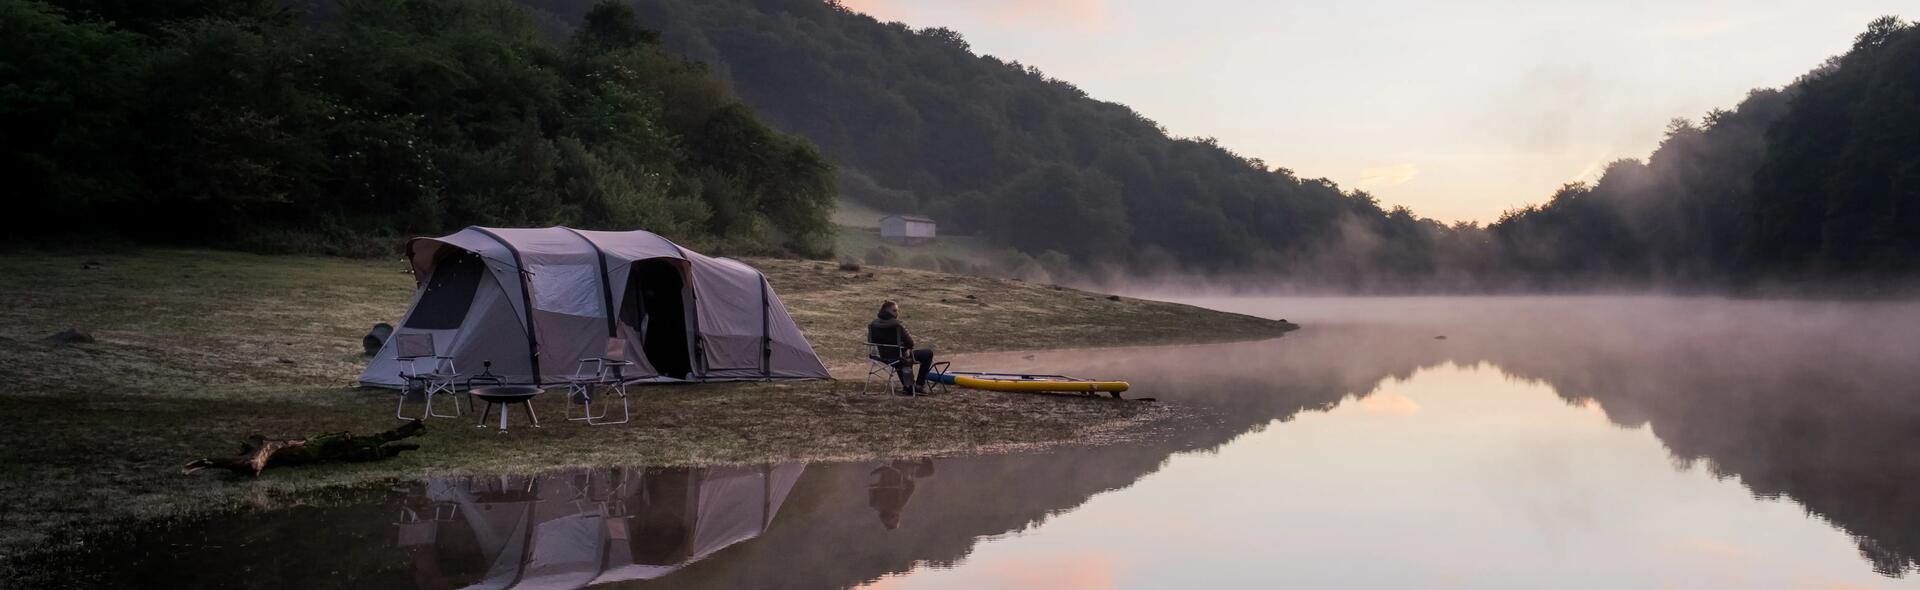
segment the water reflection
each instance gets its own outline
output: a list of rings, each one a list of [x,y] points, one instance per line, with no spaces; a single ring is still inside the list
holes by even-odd
[[[890,530],[899,528],[901,516],[907,504],[918,485],[916,481],[934,475],[934,464],[932,458],[921,458],[917,460],[896,460],[876,467],[869,474],[868,494],[869,504],[877,513],[882,524]]]
[[[684,469],[632,468],[574,471],[537,477],[432,478],[405,494],[397,527],[397,546],[410,556],[415,587],[426,589],[580,588],[588,585],[659,578],[732,545],[762,534],[805,467],[800,464],[773,466]]]
[[[1909,359],[1920,327],[1911,308],[1817,309],[1788,305],[1690,301],[1491,301],[1419,307],[1417,321],[1324,321],[1282,339],[1258,343],[972,356],[956,367],[1061,371],[1130,379],[1137,390],[1188,410],[1145,442],[1029,454],[695,469],[618,468],[540,476],[430,479],[384,495],[363,491],[328,504],[141,529],[96,544],[120,565],[97,573],[105,586],[164,579],[182,586],[571,588],[584,586],[702,588],[833,588],[867,584],[1012,586],[1321,583],[1337,586],[1609,586],[1703,578],[1708,568],[1683,556],[1734,554],[1720,538],[1765,540],[1770,561],[1744,565],[1752,573],[1910,576],[1920,551],[1920,372]],[[1300,302],[1266,301],[1242,305],[1302,320]],[[1784,517],[1767,498],[1791,500],[1820,522]],[[257,576],[207,578],[221,563],[246,563]],[[926,578],[983,569],[1045,576]],[[1550,541],[1574,553],[1541,552],[1541,525]],[[1115,564],[1120,554],[1152,566]]]

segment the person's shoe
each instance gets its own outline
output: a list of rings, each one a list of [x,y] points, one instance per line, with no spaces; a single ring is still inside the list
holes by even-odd
[[[897,395],[906,396],[911,396],[915,394],[914,390],[909,388],[904,388],[896,392]]]

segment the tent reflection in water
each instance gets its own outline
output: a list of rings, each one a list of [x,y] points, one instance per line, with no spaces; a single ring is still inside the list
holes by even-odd
[[[407,258],[418,283],[412,304],[396,329],[396,334],[431,333],[436,354],[455,357],[461,373],[477,374],[484,360],[506,383],[548,385],[561,383],[573,376],[578,359],[603,356],[611,338],[626,343],[626,358],[636,363],[624,376],[633,380],[826,379],[828,373],[761,273],[742,262],[693,253],[658,235],[643,231],[605,232],[556,227],[512,229],[470,227],[445,237],[412,239],[406,246]],[[399,388],[404,367],[390,337],[360,376],[361,385]]]
[[[519,589],[569,589],[607,582],[656,579],[764,532],[805,468],[802,463],[777,466],[601,469],[535,477],[434,478],[412,500],[398,527],[398,543],[412,560],[416,583],[422,588]]]

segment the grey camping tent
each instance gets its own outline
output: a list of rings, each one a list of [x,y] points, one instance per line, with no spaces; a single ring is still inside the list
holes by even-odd
[[[412,302],[394,334],[431,333],[436,354],[455,357],[460,372],[478,374],[484,361],[507,383],[548,385],[563,382],[574,374],[579,359],[603,355],[611,337],[625,340],[626,358],[637,363],[624,376],[636,380],[674,380],[825,379],[828,373],[761,273],[742,262],[690,252],[658,235],[643,231],[606,232],[564,228],[468,228],[444,237],[410,239],[405,251],[418,285]],[[360,385],[401,388],[405,363],[398,359],[391,337],[360,375]]]
[[[687,468],[613,468],[550,473],[538,476],[433,477],[409,500],[398,526],[398,546],[413,559],[415,582],[421,586],[486,590],[568,590],[607,583],[647,581],[667,576],[726,548],[754,539],[767,531],[806,468],[804,463],[776,465]]]

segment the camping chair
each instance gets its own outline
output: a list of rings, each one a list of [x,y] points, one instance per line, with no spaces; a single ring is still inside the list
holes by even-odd
[[[881,376],[883,385],[889,387],[898,384],[903,391],[908,386],[900,381],[899,372],[901,367],[911,368],[913,361],[907,348],[899,345],[865,342],[867,357],[869,361],[868,372],[861,391],[863,395],[868,393],[874,376]],[[894,360],[886,360],[889,355]],[[882,354],[890,350],[891,354]]]
[[[432,333],[404,333],[393,337],[397,360],[407,363],[408,368],[399,375],[408,385],[401,393],[399,402],[396,408],[396,419],[411,420],[404,413],[404,406],[410,393],[417,390],[423,392],[425,398],[422,418],[429,417],[455,418],[463,415],[461,397],[456,390],[455,381],[461,376],[454,365],[454,357],[437,355]],[[453,414],[439,414],[432,409],[434,398],[441,393],[453,397],[455,410]]]
[[[568,392],[565,418],[572,421],[585,421],[590,425],[602,425],[621,424],[630,421],[631,415],[627,397],[624,369],[635,364],[631,361],[626,360],[627,341],[620,338],[608,338],[603,356],[580,359],[576,367],[576,372],[568,382]],[[606,419],[611,409],[604,406],[598,414],[593,412],[593,389],[599,385],[605,385],[609,393],[617,397],[622,403],[623,417],[617,421]],[[576,417],[571,413],[577,399],[583,407],[583,415]]]

